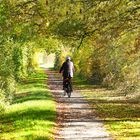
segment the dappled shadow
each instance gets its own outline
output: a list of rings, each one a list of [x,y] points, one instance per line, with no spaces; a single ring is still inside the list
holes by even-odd
[[[90,102],[91,103],[96,103],[100,104],[104,103],[115,104],[125,104],[123,105],[127,104],[125,105],[132,104],[139,104],[139,101],[135,101],[127,100],[129,101],[125,100],[109,100],[101,99],[87,98]]]
[[[57,82],[54,81],[54,83],[51,83],[50,86],[57,85],[57,86],[60,85],[62,86],[62,82],[57,83]]]
[[[102,124],[103,120],[97,119],[96,120],[95,114],[96,114],[95,110],[96,109],[91,106],[89,106],[89,101],[85,100],[84,97],[83,97],[74,90],[74,91],[71,98],[69,98],[66,96],[64,96],[64,94],[62,90],[62,81],[60,80],[61,76],[58,77],[57,73],[49,72],[47,71],[48,76],[49,78],[48,85],[50,89],[50,90],[53,94],[57,103],[58,103],[57,109],[58,113],[57,115],[57,119],[59,130],[56,134],[55,136],[55,140],[64,139],[77,139],[75,140],[81,139],[79,140],[86,139],[88,140],[96,138],[97,139],[102,139],[111,140],[109,135],[107,134],[103,128]],[[57,78],[54,77],[57,75]]]
[[[130,102],[138,102],[138,100],[140,105],[140,93],[135,94],[137,95],[133,94],[136,96],[131,95]]]
[[[55,81],[54,79],[52,84],[56,84],[61,83],[62,85],[62,80],[58,80],[60,79],[56,80],[55,78]],[[51,80],[47,80],[48,82],[52,82],[53,81]]]
[[[45,136],[47,137],[43,136],[37,136],[32,139],[34,140],[54,140],[52,138]]]
[[[56,101],[59,105],[57,108],[58,112],[57,119],[59,123],[58,125],[59,127],[59,131],[56,136],[56,140],[71,139],[75,140],[80,139],[80,140],[85,139],[89,140],[91,139],[108,140],[112,139],[112,138],[102,131],[103,126],[101,125],[104,123],[114,125],[118,124],[117,125],[120,129],[125,132],[126,127],[125,124],[128,125],[128,123],[140,123],[139,117],[140,111],[139,100],[128,100],[121,98],[117,98],[122,96],[124,96],[118,93],[113,94],[112,89],[109,90],[109,100],[102,98],[103,93],[105,95],[107,90],[103,87],[100,87],[100,85],[95,85],[82,83],[78,87],[76,84],[80,84],[75,82],[72,83],[76,85],[74,88],[76,87],[76,92],[75,89],[73,94],[71,98],[67,98],[64,94],[62,90],[62,85],[61,76],[54,72],[49,72],[49,79],[48,83],[50,90],[53,94],[53,95],[56,99]],[[80,91],[85,92],[89,92],[89,96],[85,95],[86,96],[82,96],[77,93]],[[95,92],[97,93],[94,98],[94,96],[90,95],[91,92]],[[131,132],[127,132],[133,136],[134,136],[132,131],[131,130],[130,125],[129,128]],[[96,133],[97,132],[94,137],[90,132],[92,129],[92,133]],[[140,127],[136,125],[135,129],[140,129]],[[101,92],[101,99],[97,98],[100,94]],[[123,127],[119,127],[119,124],[124,125]],[[117,129],[115,125],[115,128],[113,125],[114,129]],[[97,107],[99,111],[98,113],[97,111]],[[140,134],[137,134],[137,136],[140,136]],[[101,129],[101,131],[97,130]],[[86,135],[82,134],[85,133]],[[98,116],[98,118],[95,117]],[[86,98],[87,100],[84,99]]]
[[[72,102],[69,106],[67,110],[64,110],[61,108],[63,108],[64,107],[59,107],[60,110],[62,109],[64,113],[59,115],[60,118],[64,118],[64,120],[62,121],[69,122],[89,122],[93,123],[100,122],[107,122],[109,123],[118,122],[122,121],[121,122],[125,121],[123,122],[129,121],[136,122],[134,121],[139,122],[140,122],[137,118],[139,118],[139,115],[137,115],[139,111],[138,109],[137,112],[132,113],[134,114],[128,115],[126,116],[125,110],[122,111],[125,111],[121,113],[120,112],[118,116],[116,113],[114,117],[109,116],[109,115],[106,111],[106,115],[105,113],[104,116],[108,115],[108,118],[106,119],[97,118],[99,119],[96,118],[97,114],[99,116],[101,115],[99,114],[94,110],[97,108],[91,107],[85,107],[85,104],[83,108],[80,108],[79,105],[81,106],[81,104],[77,105],[77,107],[74,106],[74,108],[71,104],[73,104]],[[127,109],[127,106],[124,106],[124,108],[126,107]],[[118,107],[118,111],[119,113],[119,109]]]
[[[43,81],[44,81],[48,78],[41,78],[43,79],[39,78],[34,78],[30,79],[25,79],[20,81],[21,86],[22,85],[27,84],[39,83],[43,83]]]
[[[14,94],[13,97],[13,101],[11,105],[9,106],[3,114],[0,114],[0,139],[18,139],[23,139],[46,140],[50,140],[50,137],[47,137],[49,134],[52,135],[52,132],[50,131],[54,124],[54,122],[56,118],[56,112],[55,108],[54,103],[52,100],[52,96],[51,95],[46,88],[46,78],[41,78],[43,79],[37,78],[31,78],[33,79],[28,79],[21,82],[19,89],[20,92]],[[43,134],[42,136],[39,134],[37,134],[41,132]],[[5,136],[7,137],[2,137]]]
[[[38,87],[42,88],[42,87],[46,88],[47,86],[44,81],[44,85],[42,82],[40,85],[40,82],[37,82],[33,83],[23,84],[23,86],[31,88],[29,87]]]
[[[69,103],[74,104],[74,103],[78,105],[79,104],[84,104],[82,105],[86,104],[85,105],[90,103],[86,101],[76,100],[68,100],[66,99],[67,97],[64,98],[63,96],[62,99],[60,95],[60,100],[56,101],[59,103],[63,103],[61,102],[65,103]],[[92,104],[91,102],[90,104]]]
[[[1,123],[0,130],[1,130],[0,133],[3,134],[9,134],[11,133],[13,135],[20,133],[23,131],[24,131],[24,134],[21,135],[21,137],[23,137],[25,133],[25,136],[31,131],[32,132],[31,128],[34,128],[35,133],[37,131],[36,128],[44,133],[45,133],[46,129],[48,134],[48,127],[52,127],[52,123],[54,122],[56,114],[56,111],[46,107],[44,105],[42,106],[41,102],[39,103],[38,101],[34,100],[32,100],[32,104],[30,104],[30,103],[24,106],[24,104],[16,105],[12,105],[13,107],[11,108],[18,107],[18,109],[11,111],[13,112],[9,112],[2,114],[0,114],[0,125]],[[27,138],[35,136],[33,135],[35,134],[31,134],[31,135]],[[46,102],[46,106],[47,106],[47,102],[46,100],[44,103]],[[4,124],[4,127],[1,126]],[[28,132],[25,132],[26,131]]]
[[[0,122],[3,123],[7,123],[16,121],[21,120],[45,120],[54,121],[54,115],[57,113],[54,111],[36,108],[30,108],[26,110],[21,110],[14,112],[2,115],[0,115]],[[50,115],[47,115],[48,114]],[[26,127],[26,124],[25,125]]]
[[[70,140],[68,139],[73,140],[80,140],[84,139],[82,140],[109,140],[110,137],[105,136],[101,137],[99,136],[95,137],[91,137],[86,135],[84,136],[80,139],[78,136],[76,137],[73,136],[65,138],[57,138],[57,140]]]
[[[73,93],[71,98],[67,100],[66,97],[63,96],[63,92],[62,90],[60,95],[57,95],[57,98],[59,98],[58,102],[70,103],[85,104],[104,104],[102,103],[107,104],[115,104],[130,105],[128,104],[133,105],[134,104],[135,105],[139,104],[139,101],[132,101],[118,100],[108,100],[110,101],[103,99],[99,99],[89,98],[85,98],[88,100],[82,100],[80,99],[85,99],[84,95],[83,97],[73,97]],[[56,93],[60,90],[56,90],[56,92],[54,93]]]
[[[35,92],[37,91],[30,93],[31,92],[21,93],[14,96],[13,104],[18,103],[20,103],[33,100],[35,101],[36,100],[51,100],[52,98],[50,94],[49,96],[49,93],[45,91],[44,92],[40,91]]]

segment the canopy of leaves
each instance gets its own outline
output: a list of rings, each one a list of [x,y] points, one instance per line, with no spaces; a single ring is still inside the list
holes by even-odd
[[[13,92],[14,90],[9,91],[8,87],[12,87],[8,81],[9,77],[13,83],[28,73],[32,71],[34,66],[32,60],[33,55],[36,49],[34,48],[43,49],[48,53],[57,52],[57,60],[62,60],[62,56],[69,53],[74,59],[76,65],[77,71],[88,79],[90,79],[96,83],[122,88],[126,91],[134,91],[131,89],[137,89],[140,83],[138,83],[140,74],[139,70],[140,52],[140,4],[139,0],[66,0],[68,1],[60,0],[0,0],[0,49],[2,53],[0,55],[0,77],[1,81],[0,83],[2,94]]]

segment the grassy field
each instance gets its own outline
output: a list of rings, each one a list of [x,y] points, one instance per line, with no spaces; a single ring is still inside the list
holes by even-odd
[[[52,98],[52,97],[47,88],[46,82],[47,78],[44,72],[38,72],[40,73],[30,75],[30,78],[23,80],[19,86],[18,84],[18,89],[16,95],[15,93],[13,102],[0,117],[0,140],[52,140],[53,138],[53,127],[55,123],[56,113],[56,108],[55,103]]]
[[[108,90],[99,86],[91,85],[83,80],[79,79],[80,78],[75,78],[74,82],[75,84],[75,88],[80,90],[83,95],[92,103],[92,107],[96,109],[97,116],[99,116],[99,119],[103,120],[105,123],[105,127],[106,127],[108,131],[110,131],[113,136],[116,140],[140,140],[140,95],[136,97],[137,96],[133,96],[133,94],[126,96],[123,95],[118,93],[113,90]]]

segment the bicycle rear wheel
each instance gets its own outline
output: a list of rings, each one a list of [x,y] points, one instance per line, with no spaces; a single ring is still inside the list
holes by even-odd
[[[71,96],[71,89],[70,85],[68,85],[67,90],[67,94],[70,99]]]

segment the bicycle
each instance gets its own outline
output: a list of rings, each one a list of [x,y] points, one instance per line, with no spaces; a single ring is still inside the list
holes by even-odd
[[[71,80],[72,79],[68,78],[66,79],[65,79],[64,92],[64,96],[66,92],[67,94],[70,99],[72,90]]]

